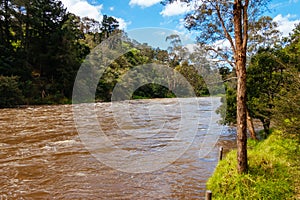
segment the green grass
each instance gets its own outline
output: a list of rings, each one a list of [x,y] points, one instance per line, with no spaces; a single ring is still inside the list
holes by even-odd
[[[299,166],[300,161],[299,144],[296,140],[289,138],[283,138],[280,133],[280,131],[274,131],[266,140],[259,142],[249,140],[248,144],[249,172],[248,174],[238,174],[236,169],[237,163],[235,150],[228,153],[224,160],[220,161],[213,175],[207,182],[207,188],[213,192],[213,199],[229,200],[232,199],[268,199],[272,200],[293,199],[300,199],[299,192],[299,180],[300,175]]]

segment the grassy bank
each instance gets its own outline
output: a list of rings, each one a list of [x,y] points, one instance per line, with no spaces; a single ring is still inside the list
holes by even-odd
[[[300,181],[299,182],[300,172],[299,165],[300,161],[299,144],[293,139],[284,138],[280,135],[280,131],[274,131],[266,140],[258,142],[251,140],[248,141],[249,173],[242,175],[238,174],[236,169],[237,163],[235,150],[227,154],[226,158],[219,163],[212,177],[208,181],[207,188],[213,192],[213,199],[252,199],[273,199],[300,199],[299,191]]]

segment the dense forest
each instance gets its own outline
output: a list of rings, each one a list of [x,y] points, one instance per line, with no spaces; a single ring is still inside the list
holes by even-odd
[[[12,107],[18,105],[71,103],[74,82],[78,70],[88,54],[99,44],[115,34],[121,34],[128,37],[125,31],[119,29],[119,23],[115,18],[105,15],[101,22],[86,17],[82,18],[66,11],[63,4],[57,0],[33,1],[29,0],[23,1],[2,0],[0,6],[0,103],[0,107]],[[247,73],[247,107],[250,116],[261,121],[267,134],[272,122],[285,123],[286,127],[299,127],[299,119],[294,116],[299,116],[299,91],[300,25],[297,25],[289,37],[285,38],[280,37],[280,33],[276,30],[277,24],[269,17],[261,17],[257,22],[249,24],[249,39]],[[170,43],[170,47],[166,50],[140,43],[131,39],[126,40],[127,44],[122,44],[135,47],[111,63],[100,80],[96,92],[96,101],[110,101],[114,86],[126,72],[136,66],[150,63],[165,64],[182,74],[192,86],[197,96],[204,96],[210,93],[204,79],[190,61],[199,59],[199,53],[203,63],[209,63],[204,67],[209,70],[217,70],[223,78],[226,88],[226,97],[227,103],[219,111],[223,117],[223,123],[230,124],[236,124],[236,73],[235,68],[223,62],[213,64],[203,60],[206,54],[201,51],[196,51],[192,53],[187,53],[187,49],[182,45],[179,35],[170,35],[165,39]],[[148,84],[139,88],[133,93],[132,98],[174,97],[172,89],[156,84]],[[222,93],[219,87],[214,88],[214,94]]]
[[[119,29],[119,23],[115,18],[105,15],[101,22],[86,17],[82,18],[66,11],[63,4],[57,0],[33,1],[19,1],[3,0],[0,5],[0,57],[0,93],[1,97],[0,102],[0,107],[10,107],[22,104],[47,104],[70,103],[71,101],[73,86],[77,72],[87,55],[98,45],[103,41],[115,34],[122,34],[126,36],[125,32]],[[208,91],[202,78],[196,73],[195,69],[186,62],[182,62],[182,59],[178,56],[173,56],[172,47],[174,47],[174,41],[176,41],[176,45],[180,43],[180,39],[176,36],[165,38],[170,41],[170,50],[164,50],[152,47],[146,44],[140,44],[136,41],[128,40],[128,46],[135,46],[131,50],[114,61],[107,69],[99,82],[96,94],[96,101],[110,101],[113,88],[121,76],[134,66],[150,63],[157,63],[166,64],[184,74],[194,87],[196,95],[208,95]],[[155,84],[149,84],[140,88],[133,94],[133,98],[166,97],[171,97],[175,95],[168,89],[162,86]]]

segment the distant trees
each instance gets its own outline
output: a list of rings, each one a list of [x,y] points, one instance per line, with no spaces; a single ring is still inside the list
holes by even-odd
[[[107,16],[108,15],[103,15],[103,19],[101,25],[102,23],[101,29],[103,36],[104,34],[104,39],[109,37],[117,28],[118,30],[119,24],[119,23],[115,18]]]
[[[196,95],[199,96],[207,96],[210,94],[207,86],[201,74],[195,69],[193,65],[191,65],[186,61],[179,65],[174,69],[183,75],[191,85],[194,89]]]
[[[157,48],[155,49],[147,44],[140,44],[136,41],[132,41],[128,37],[122,44],[129,47],[129,51],[115,60],[107,67],[99,82],[96,92],[96,96],[97,100],[110,101],[112,93],[115,86],[129,70],[133,70],[134,74],[134,67],[141,66],[152,63],[168,65],[175,72],[180,72],[192,86],[196,95],[199,96],[209,95],[208,89],[202,77],[198,74],[197,69],[194,68],[193,65],[188,63],[189,58],[182,56],[188,53],[187,49],[183,48],[178,35],[167,36],[167,39],[172,42],[175,37],[178,41],[176,46],[171,42],[169,51]],[[150,83],[140,87],[137,91],[135,91],[131,98],[157,98],[174,97],[173,89],[177,87],[178,88],[182,81],[178,80],[175,74],[170,73],[165,77],[165,81],[168,83],[168,87],[163,86],[158,84]],[[131,77],[129,85],[138,85],[143,82],[147,82],[151,80],[144,80],[142,74],[136,74],[136,76]],[[160,72],[152,72],[157,74],[157,82],[163,82]],[[146,69],[145,74],[149,73]],[[168,39],[172,36],[172,40]]]
[[[18,0],[4,0],[0,2],[0,75],[4,76],[12,83],[18,83],[18,88],[13,84],[11,90],[15,89],[17,95],[23,98],[25,104],[64,103],[70,102],[75,78],[78,70],[85,58],[90,52],[94,48],[109,37],[117,33],[120,33],[127,37],[119,28],[119,22],[114,18],[110,16],[104,15],[101,22],[87,17],[81,18],[71,13],[68,13],[59,0],[46,0],[40,1],[26,0],[22,1]],[[197,94],[202,95],[207,88],[199,77],[196,79],[192,78],[193,68],[187,64],[181,64],[185,51],[176,42],[180,38],[175,35],[168,38],[173,45],[174,49],[170,51],[154,48],[146,44],[140,44],[134,41],[121,44],[134,47],[128,52],[118,58],[109,65],[99,81],[96,93],[96,100],[109,101],[115,85],[126,72],[136,66],[151,63],[168,64],[173,68],[185,73],[186,77],[193,82]],[[154,97],[169,97],[173,96],[171,88],[167,89],[162,86],[150,84],[139,89],[136,93],[133,98]],[[17,99],[14,104],[7,104],[3,97],[2,107],[10,106],[22,103]],[[138,81],[138,77],[132,82]],[[12,99],[16,99],[16,96],[12,96]],[[20,78],[10,78],[17,76]],[[13,93],[7,93],[6,96]]]
[[[19,87],[18,81],[18,77],[12,77],[0,76],[0,108],[5,107],[13,107],[22,103],[23,103],[23,97],[22,92]]]
[[[1,34],[1,41],[7,41],[1,46],[5,52],[10,52],[10,63],[6,62],[5,56],[0,59],[0,73],[7,76],[14,75],[19,76],[20,84],[28,103],[37,103],[52,100],[48,97],[56,97],[55,101],[62,98],[71,96],[72,80],[74,80],[74,73],[80,66],[80,57],[85,56],[88,52],[82,53],[82,48],[78,41],[82,35],[78,34],[77,28],[79,21],[71,14],[67,13],[61,2],[56,0],[34,1],[29,0],[21,1],[7,1],[1,3],[3,7],[9,7],[0,14],[0,19],[6,19],[0,23],[2,32],[7,34]]]
[[[38,1],[26,0],[22,1],[2,0],[0,4],[0,49],[1,53],[0,58],[0,75],[7,76],[18,76],[20,79],[13,79],[19,82],[20,87],[27,103],[39,104],[40,103],[61,103],[71,98],[73,85],[77,71],[85,57],[90,51],[90,49],[96,46],[119,27],[117,20],[111,17],[105,16],[102,22],[87,18],[80,19],[79,17],[67,12],[62,3],[58,0],[48,0]]]

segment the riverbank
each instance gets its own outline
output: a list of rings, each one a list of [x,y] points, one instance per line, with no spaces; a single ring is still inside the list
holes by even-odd
[[[237,173],[236,168],[237,164],[236,155],[236,150],[230,151],[224,160],[220,161],[213,175],[207,182],[207,188],[213,192],[213,199],[272,199],[295,199],[300,198],[300,181],[298,180],[300,176],[300,168],[299,170],[300,156],[299,144],[296,140],[289,138],[283,138],[280,131],[274,131],[267,139],[259,142],[251,140],[248,141],[249,173],[247,174],[241,175]]]

